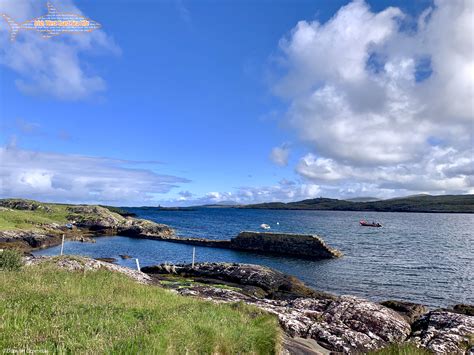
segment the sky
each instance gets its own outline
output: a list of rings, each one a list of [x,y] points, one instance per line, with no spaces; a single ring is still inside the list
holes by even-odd
[[[180,206],[223,202],[252,203],[268,201],[292,201],[318,197],[349,198],[364,196],[387,198],[423,193],[438,194],[474,194],[473,180],[474,80],[474,4],[471,0],[407,1],[278,0],[274,1],[160,0],[52,0],[57,11],[81,14],[103,25],[91,33],[62,34],[45,39],[37,32],[20,29],[15,41],[10,41],[10,26],[0,17],[0,197],[21,197],[53,202],[96,203],[127,206],[154,205]],[[46,0],[0,0],[0,11],[19,23],[47,14]]]

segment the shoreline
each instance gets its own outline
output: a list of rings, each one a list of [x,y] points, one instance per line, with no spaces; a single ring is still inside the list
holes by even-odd
[[[210,301],[219,304],[245,304],[275,315],[284,333],[284,343],[290,350],[297,348],[302,344],[309,350],[325,354],[333,352],[350,353],[365,353],[393,346],[422,348],[437,353],[463,353],[474,346],[474,306],[464,305],[457,305],[453,308],[429,309],[423,305],[399,301],[373,302],[363,298],[351,296],[338,296],[318,291],[308,287],[298,279],[266,267],[249,264],[225,263],[171,264],[161,264],[143,268],[139,271],[107,262],[76,256],[63,256],[61,257],[29,257],[25,259],[30,266],[45,263],[52,263],[67,270],[80,271],[81,267],[88,273],[105,268],[113,272],[123,273],[137,282],[154,287],[164,288],[178,295]]]

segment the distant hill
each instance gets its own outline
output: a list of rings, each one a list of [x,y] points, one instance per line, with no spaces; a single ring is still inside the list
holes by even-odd
[[[377,201],[381,200],[381,199],[373,197],[358,197],[356,198],[347,199],[344,201],[357,202],[370,202]]]
[[[323,198],[310,199],[289,203],[277,202],[265,203],[241,206],[238,208],[261,209],[309,210],[364,211],[397,212],[419,212],[442,213],[474,213],[474,195],[442,195],[438,196],[424,195],[411,196],[386,200],[368,201],[363,202]]]

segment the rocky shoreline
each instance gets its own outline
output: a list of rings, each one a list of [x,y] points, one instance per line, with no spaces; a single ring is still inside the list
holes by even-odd
[[[401,345],[410,344],[436,354],[474,354],[474,306],[458,305],[450,309],[436,309],[430,310],[424,306],[406,302],[392,301],[377,303],[362,298],[351,296],[337,296],[311,289],[295,278],[266,267],[248,264],[202,263],[192,266],[187,264],[177,265],[162,264],[143,268],[139,271],[97,260],[75,256],[73,257],[25,257],[26,265],[34,265],[52,261],[59,267],[73,271],[79,270],[92,271],[103,268],[124,274],[140,283],[166,288],[181,295],[219,302],[235,303],[240,302],[257,307],[277,316],[281,327],[285,334],[283,341],[285,354],[328,354],[333,353],[354,354],[371,352],[396,344]]]
[[[66,223],[31,223],[29,230],[16,229],[10,230],[0,230],[0,247],[14,247],[26,251],[50,247],[60,244],[63,236],[67,239],[85,242],[94,242],[93,237],[108,235],[122,235],[136,238],[170,242],[217,248],[221,248],[265,254],[273,254],[315,260],[341,257],[342,253],[326,245],[322,238],[312,235],[281,233],[242,232],[237,236],[228,240],[213,240],[201,238],[187,238],[177,236],[171,227],[150,221],[129,216],[123,216],[102,206],[74,205],[64,206]],[[52,208],[35,201],[19,200],[0,200],[0,208],[4,211],[40,211],[47,214],[53,214]]]
[[[437,354],[474,354],[474,306],[457,305],[450,309],[429,309],[422,305],[392,300],[376,303],[354,296],[337,296],[311,289],[296,278],[263,266],[244,264],[208,263],[173,265],[164,264],[146,267],[136,271],[113,264],[113,259],[97,260],[73,256],[54,258],[29,256],[25,258],[26,265],[33,265],[52,260],[57,266],[71,271],[78,270],[92,271],[104,268],[111,271],[123,273],[141,283],[164,287],[184,296],[196,297],[217,302],[242,302],[259,308],[276,315],[286,335],[284,342],[290,353],[367,353],[395,344],[411,344]],[[173,229],[168,226],[129,216],[124,216],[100,206],[66,205],[61,207],[63,218],[61,223],[32,222],[29,230],[22,229],[0,230],[0,248],[16,248],[27,252],[34,249],[44,248],[60,244],[63,237],[84,242],[95,242],[92,237],[118,234],[133,237],[204,246],[217,247],[314,259],[340,257],[340,252],[327,247],[319,237],[307,235],[243,232],[231,240],[221,241],[177,237]],[[44,215],[54,215],[53,208],[34,201],[12,200],[0,200],[0,212],[13,213],[17,211],[38,211]]]
[[[164,264],[142,268],[142,271],[182,295],[198,297],[219,302],[242,302],[256,306],[278,316],[280,324],[285,333],[291,337],[310,339],[329,352],[348,353],[366,353],[394,344],[409,343],[437,354],[474,354],[474,306],[458,305],[450,309],[441,309],[429,310],[427,306],[394,300],[378,303],[352,296],[337,296],[313,290],[303,284],[300,280],[263,266],[243,264],[211,263],[202,263],[192,266],[188,264],[178,265],[170,265]],[[316,352],[321,350],[312,349]]]

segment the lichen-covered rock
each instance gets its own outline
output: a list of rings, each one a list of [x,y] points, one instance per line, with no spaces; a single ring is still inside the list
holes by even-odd
[[[80,205],[78,206],[72,206],[68,207],[69,216],[67,216],[68,220],[78,227],[88,229],[92,231],[99,231],[108,234],[117,233],[134,237],[157,237],[164,238],[175,235],[173,229],[168,226],[150,221],[131,217],[124,217],[103,207],[99,206]]]
[[[436,310],[428,313],[420,318],[413,326],[413,330],[410,341],[431,351],[437,354],[465,354],[474,351],[474,317],[468,315],[460,314],[444,310]]]
[[[193,296],[221,302],[244,302],[261,308],[278,316],[281,325],[287,334],[293,337],[311,338],[323,347],[331,351],[350,353],[366,352],[384,347],[392,343],[404,341],[409,335],[411,330],[410,324],[400,315],[393,310],[376,303],[359,298],[346,296],[338,297],[309,289],[300,281],[272,269],[257,265],[217,263],[199,263],[193,268],[189,265],[163,265],[141,268],[145,273],[172,274],[201,282],[196,284],[189,283],[181,285],[175,290],[182,295]],[[231,289],[201,284],[203,277],[231,283],[238,286]],[[245,292],[245,285],[251,285],[262,289],[266,298],[258,297]]]
[[[197,297],[220,302],[243,302],[260,308],[276,315],[285,333],[293,337],[308,338],[312,339],[327,350],[349,354],[366,352],[382,348],[390,344],[404,341],[410,333],[410,325],[398,314],[392,310],[375,303],[355,297],[340,297],[333,299],[300,298],[293,300],[272,300],[253,297],[231,290],[209,286],[198,285],[191,287],[181,287],[176,291],[183,295]]]
[[[0,202],[0,206],[6,208],[20,210],[28,210],[32,211],[37,210],[43,210],[47,212],[51,210],[48,206],[43,205],[40,203],[36,201],[23,199],[1,199]]]
[[[0,242],[2,246],[6,247],[10,246],[19,249],[24,249],[39,248],[57,245],[61,240],[60,235],[56,233],[52,233],[46,234],[33,231],[13,230],[6,230],[4,231],[0,231]]]
[[[103,229],[111,229],[116,228],[120,225],[125,223],[125,218],[116,213],[114,213],[103,207],[98,206],[80,205],[78,206],[71,206],[66,209],[69,213],[67,219],[75,224],[76,226],[86,228],[98,230]]]
[[[39,256],[36,257],[28,256],[24,258],[25,266],[35,265],[45,263],[51,263],[60,268],[71,271],[96,271],[101,269],[105,269],[111,271],[121,273],[134,280],[143,284],[150,284],[151,280],[150,276],[142,272],[103,261],[101,261],[84,257],[74,256],[49,257]]]
[[[308,287],[302,282],[296,278],[282,273],[264,266],[248,264],[224,263],[197,263],[193,268],[191,264],[182,264],[170,266],[165,264],[141,268],[143,271],[150,274],[166,274],[173,273],[182,276],[190,276],[224,281],[247,286],[254,286],[262,290],[263,294],[266,298],[289,299],[300,297],[333,298],[334,296],[326,293],[318,292]]]

